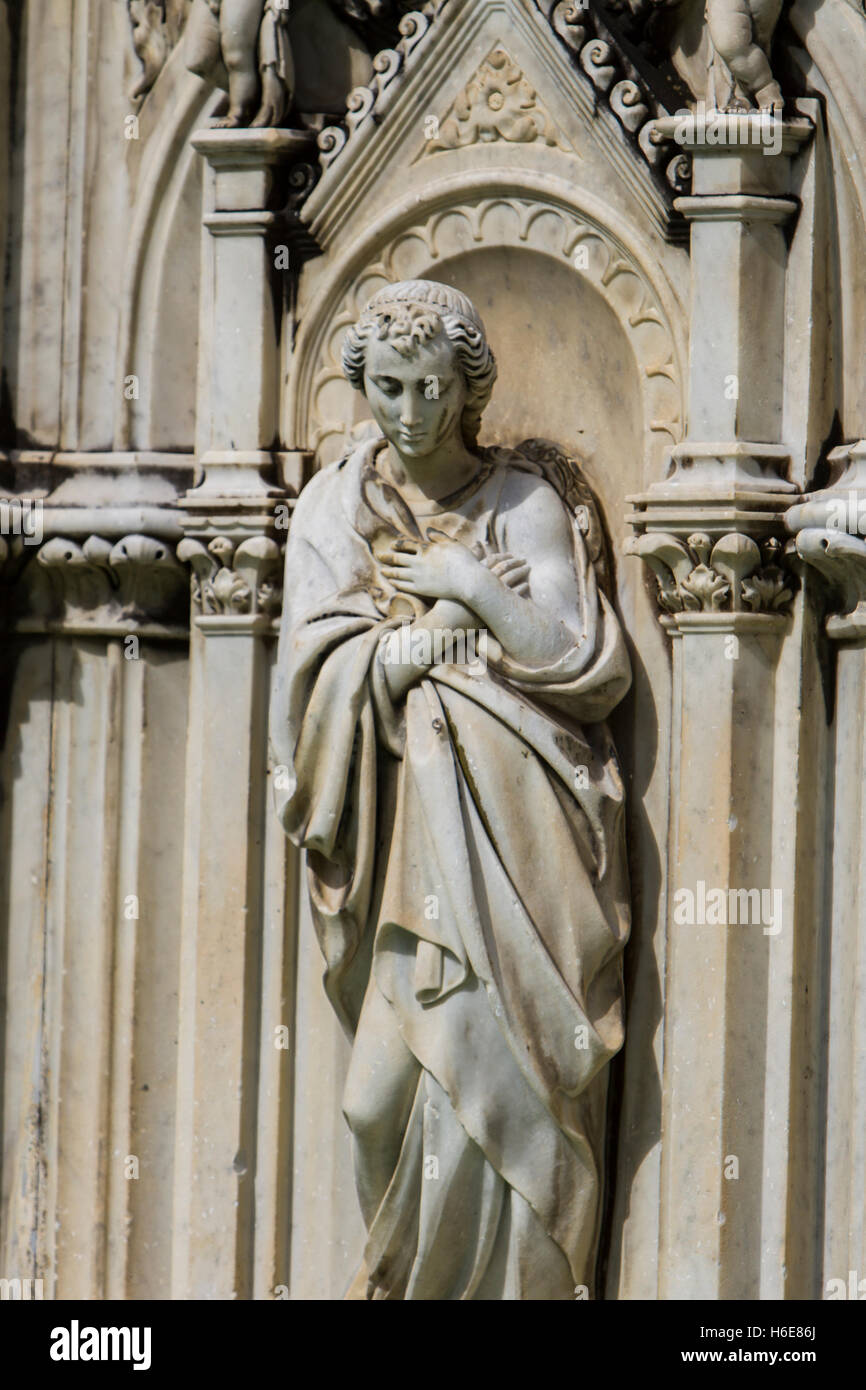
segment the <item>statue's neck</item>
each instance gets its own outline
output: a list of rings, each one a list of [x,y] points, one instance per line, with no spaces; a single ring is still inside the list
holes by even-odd
[[[437,502],[457,492],[477,475],[482,466],[481,460],[461,443],[452,442],[448,447],[437,450],[422,458],[406,457],[391,443],[380,459],[380,466],[411,506],[414,499],[423,503]]]

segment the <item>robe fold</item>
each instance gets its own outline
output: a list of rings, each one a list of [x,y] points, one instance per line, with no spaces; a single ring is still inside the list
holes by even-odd
[[[286,559],[284,609],[271,733],[273,762],[287,770],[276,804],[284,829],[307,853],[308,882],[329,997],[354,1046],[343,1106],[353,1135],[357,1186],[368,1235],[359,1297],[401,1299],[572,1299],[577,1285],[592,1290],[601,1202],[607,1064],[623,1043],[622,953],[629,929],[623,788],[605,718],[629,688],[630,670],[619,624],[596,579],[576,517],[571,518],[572,557],[580,595],[579,640],[553,667],[524,668],[493,641],[486,663],[440,662],[393,705],[383,673],[383,641],[420,608],[395,592],[378,568],[377,552],[399,535],[422,535],[432,526],[487,556],[509,552],[509,516],[546,482],[519,452],[483,449],[480,477],[446,504],[415,515],[377,470],[378,439],[315,476],[297,502]]]

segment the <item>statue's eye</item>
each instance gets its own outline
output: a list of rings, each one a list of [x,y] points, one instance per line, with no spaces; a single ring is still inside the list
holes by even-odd
[[[399,393],[401,389],[400,384],[396,379],[388,378],[378,378],[377,384],[382,392],[390,397],[396,397]]]

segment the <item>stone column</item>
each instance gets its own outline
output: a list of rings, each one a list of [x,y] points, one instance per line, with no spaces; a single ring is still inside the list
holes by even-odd
[[[179,1298],[243,1298],[252,1296],[257,1156],[256,1133],[260,1042],[263,939],[268,907],[282,922],[283,902],[267,902],[266,845],[269,811],[266,736],[272,642],[279,605],[280,549],[273,539],[259,535],[239,542],[220,536],[207,543],[189,537],[179,546],[179,557],[193,566],[193,591],[184,886],[181,957],[178,1118],[175,1181],[173,1292]]]
[[[177,1135],[174,1200],[173,1296],[181,1299],[270,1297],[287,1283],[287,1199],[290,1063],[281,1036],[291,1045],[290,980],[295,908],[295,863],[271,809],[267,754],[268,705],[280,606],[281,565],[292,497],[301,481],[305,457],[280,450],[281,333],[285,295],[278,251],[292,242],[292,228],[281,214],[289,169],[311,142],[305,133],[268,129],[201,131],[192,144],[208,161],[200,332],[199,484],[183,498],[180,558],[192,568],[192,618],[183,919],[182,924]]]
[[[9,710],[0,763],[0,918],[4,923],[4,1053],[5,1057],[2,1268],[13,1276],[42,1279],[46,1299],[165,1298],[168,1290],[168,1230],[175,1084],[175,1045],[171,1030],[153,1030],[152,1019],[164,1016],[176,990],[183,793],[175,756],[186,726],[186,579],[171,537],[176,518],[168,515],[163,536],[86,534],[78,540],[54,534],[35,551],[15,542],[4,576],[11,587],[3,645]],[[79,509],[80,523],[109,527],[111,508]],[[46,507],[46,533],[56,519]]]
[[[289,171],[305,170],[303,159],[315,145],[314,134],[271,128],[252,130],[204,130],[196,133],[191,144],[207,160],[200,313],[199,379],[196,451],[203,480],[197,490],[197,506],[209,503],[213,512],[247,513],[248,530],[263,529],[258,504],[260,497],[280,495],[283,481],[295,491],[302,481],[302,457],[279,448],[283,307],[307,248],[291,210]]]
[[[721,118],[713,114],[658,122],[693,158],[693,193],[675,204],[691,223],[692,286],[689,411],[685,441],[671,452],[669,477],[633,501],[631,553],[645,560],[658,580],[662,620],[673,641],[672,803],[667,856],[668,930],[658,1293],[660,1298],[719,1299],[793,1296],[803,1267],[785,1248],[800,1116],[795,1117],[792,1074],[797,1064],[798,914],[810,894],[794,859],[804,831],[797,814],[798,722],[794,709],[785,747],[776,733],[780,692],[801,682],[798,660],[787,657],[795,579],[783,566],[783,516],[798,489],[787,477],[789,452],[782,437],[786,243],[784,230],[798,209],[790,194],[791,158],[812,131],[805,120],[763,126],[766,139],[779,141],[775,156],[750,143],[760,126],[757,115]]]
[[[831,483],[789,511],[785,522],[795,538],[796,551],[811,573],[823,580],[820,608],[827,616],[829,702],[834,716],[835,745],[827,761],[833,787],[835,810],[831,832],[833,852],[829,886],[830,910],[825,922],[826,948],[823,959],[829,1000],[828,1015],[826,1130],[820,1134],[821,1158],[826,1164],[822,1290],[825,1296],[863,1298],[866,1289],[866,1233],[866,903],[864,791],[866,784],[866,503],[866,439],[830,452]]]

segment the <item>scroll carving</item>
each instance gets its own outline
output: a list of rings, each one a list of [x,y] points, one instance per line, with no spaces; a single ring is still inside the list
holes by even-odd
[[[591,83],[598,99],[606,103],[653,172],[668,198],[687,191],[690,183],[690,167],[670,139],[661,138],[654,124],[657,118],[667,114],[665,106],[623,50],[617,46],[600,10],[576,3],[572,0],[533,0],[559,39],[571,55],[577,72]]]

